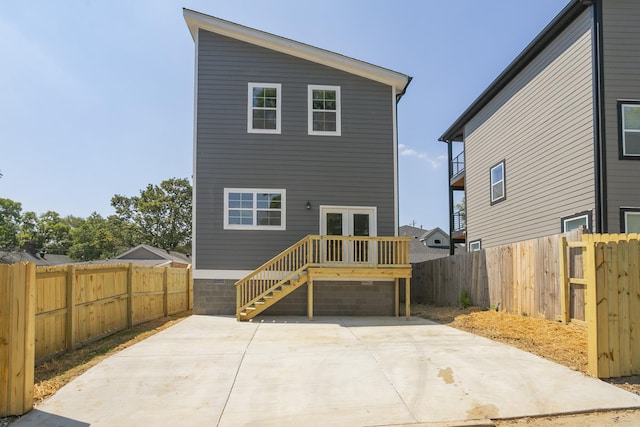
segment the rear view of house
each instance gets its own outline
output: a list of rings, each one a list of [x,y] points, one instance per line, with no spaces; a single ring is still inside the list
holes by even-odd
[[[454,241],[467,243],[470,250],[560,233],[580,227],[600,233],[640,232],[640,43],[640,2],[633,0],[572,0],[542,32],[439,138],[449,145],[451,234]],[[465,222],[454,210],[454,193],[464,191],[466,202]],[[463,142],[464,152],[454,151],[455,142]]]
[[[235,284],[296,243],[312,235],[303,255],[306,262],[325,264],[345,262],[377,266],[382,259],[383,244],[376,239],[381,236],[398,236],[397,130],[396,106],[411,80],[406,75],[311,46],[185,9],[184,16],[195,43],[194,215],[193,264],[195,313],[238,314],[242,306],[249,305],[245,294]],[[394,277],[379,277],[370,272],[349,275],[349,281],[336,284],[330,274],[324,275],[315,292],[317,314],[392,314]],[[273,272],[274,267],[263,267],[278,276],[277,280],[267,279],[265,272],[248,287],[258,288],[269,298],[283,289],[269,287],[291,273],[282,283],[299,289],[270,309],[269,313],[304,314],[309,296],[307,270],[296,271],[299,266],[288,265]],[[328,242],[325,236],[337,236]]]

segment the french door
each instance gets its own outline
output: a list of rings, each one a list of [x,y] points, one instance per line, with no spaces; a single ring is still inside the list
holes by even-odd
[[[371,207],[320,206],[320,234],[328,236],[352,236],[356,237],[377,235],[376,216],[376,207]],[[334,239],[328,238],[323,249],[323,257],[326,262],[345,263],[366,263],[373,262],[371,255],[375,252],[372,247],[373,241],[353,239]]]

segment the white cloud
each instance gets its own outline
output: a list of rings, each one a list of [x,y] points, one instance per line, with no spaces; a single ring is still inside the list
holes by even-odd
[[[442,163],[446,162],[447,156],[439,155],[435,159],[431,157],[428,153],[424,152],[419,152],[403,144],[398,144],[399,152],[400,156],[409,157],[414,157],[424,161],[428,164],[434,169],[438,169],[442,164]]]

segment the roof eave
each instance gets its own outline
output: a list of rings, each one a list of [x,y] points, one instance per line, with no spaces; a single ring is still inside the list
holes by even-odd
[[[574,20],[587,8],[592,4],[592,0],[572,0],[505,69],[458,118],[437,140],[442,142],[463,141],[464,126],[485,106],[546,47],[565,29],[568,24]]]
[[[183,15],[195,42],[199,28],[249,43],[287,54],[334,68],[394,87],[400,96],[405,92],[411,78],[407,75],[332,52],[241,25],[188,9],[184,8]]]

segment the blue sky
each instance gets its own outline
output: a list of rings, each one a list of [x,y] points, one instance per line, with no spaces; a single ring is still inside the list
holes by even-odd
[[[399,105],[400,223],[448,230],[448,206],[446,145],[436,139],[531,41],[569,1],[565,0],[516,1],[512,0],[329,0],[310,2],[299,0],[208,0],[101,0],[52,1],[48,0],[5,1],[0,12],[0,167],[0,197],[22,202],[23,211],[56,211],[62,215],[88,216],[95,211],[105,216],[115,213],[109,203],[114,194],[134,196],[149,183],[157,184],[171,177],[192,177],[194,45],[181,13],[185,7],[342,54],[411,75],[414,79]]]

